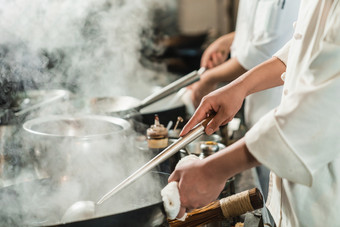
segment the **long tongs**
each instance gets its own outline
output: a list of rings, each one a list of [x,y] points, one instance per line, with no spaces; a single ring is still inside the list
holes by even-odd
[[[197,71],[198,70],[196,70],[171,83],[158,91],[154,93],[142,100],[140,104],[134,109],[139,110],[156,102],[174,93],[182,88],[187,86],[199,80],[201,75],[206,71],[206,68],[202,67]]]
[[[149,171],[169,158],[181,149],[196,139],[203,134],[207,125],[210,121],[214,115],[211,115],[200,123],[195,126],[191,131],[184,136],[179,138],[179,139],[165,149],[151,160],[144,165],[124,180],[110,191],[101,198],[97,203],[98,204],[102,203],[115,194],[121,190],[126,187]]]

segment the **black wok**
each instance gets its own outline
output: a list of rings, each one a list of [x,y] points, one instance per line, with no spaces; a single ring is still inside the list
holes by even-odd
[[[114,212],[91,219],[66,223],[60,223],[55,216],[55,214],[61,217],[72,201],[68,201],[62,206],[56,206],[57,202],[51,200],[55,192],[56,188],[60,187],[60,182],[53,182],[49,179],[43,180],[37,180],[7,187],[0,189],[0,201],[2,209],[0,211],[0,225],[5,226],[86,226],[138,226],[145,227],[168,226],[164,209],[159,190],[143,193],[136,191],[131,195],[131,199],[125,203],[133,203],[132,208],[118,212]],[[168,176],[161,173],[153,172],[148,174],[155,175],[162,189],[166,185]],[[131,193],[130,189],[116,195],[119,197],[112,197],[111,201],[107,201],[113,210],[122,204],[115,204],[115,201],[127,193]],[[141,181],[137,181],[135,189],[141,187]],[[146,197],[150,197],[152,202],[143,204],[148,198]],[[23,195],[24,190],[29,194]],[[129,207],[129,205],[124,208]]]
[[[108,227],[131,227],[135,226],[142,227],[155,227],[168,226],[166,219],[166,216],[163,205],[163,202],[158,202],[158,203],[137,209],[121,213],[103,217],[76,222],[58,225],[54,226],[73,227],[91,227],[95,226]]]

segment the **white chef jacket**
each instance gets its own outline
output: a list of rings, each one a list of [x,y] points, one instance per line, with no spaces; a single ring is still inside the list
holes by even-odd
[[[309,226],[340,226],[340,88],[340,0],[302,0],[294,37],[275,55],[287,65],[284,83],[284,92],[281,103],[278,107],[261,118],[245,136],[247,147],[256,159],[272,170],[267,206],[271,212],[277,225],[286,227]]]
[[[240,0],[236,28],[236,34],[231,49],[231,56],[236,58],[243,67],[248,70],[267,60],[285,44],[293,36],[293,29],[291,25],[297,18],[300,2],[300,0]],[[282,92],[282,87],[265,90],[251,95],[246,98],[245,107],[245,117],[246,123],[249,128],[253,125],[265,114],[280,104]]]

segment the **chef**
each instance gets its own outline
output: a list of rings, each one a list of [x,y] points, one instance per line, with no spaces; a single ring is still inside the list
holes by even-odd
[[[227,179],[244,170],[262,164],[266,166],[272,170],[267,205],[274,219],[277,226],[336,226],[340,221],[339,209],[340,205],[340,144],[339,134],[340,122],[340,32],[340,0],[302,0],[293,38],[269,60],[254,68],[232,82],[204,97],[194,115],[183,129],[181,136],[185,135],[191,128],[213,111],[217,114],[207,126],[206,133],[210,134],[217,130],[219,126],[228,123],[240,108],[245,97],[252,93],[284,84],[281,104],[261,118],[247,133],[244,138],[221,151],[202,160],[198,160],[178,167],[169,178],[169,182],[177,180],[180,194],[181,210],[178,216],[181,217],[185,210],[200,207],[217,198]]]
[[[202,55],[201,66],[211,69],[204,73],[199,81],[189,87],[192,92],[192,100],[197,108],[203,96],[216,89],[218,84],[222,82],[230,82],[252,68],[270,58],[276,52],[291,38],[294,30],[292,24],[296,21],[300,3],[300,0],[290,0],[286,1],[278,0],[241,0],[239,4],[236,31],[225,35],[219,38],[208,47]],[[275,107],[280,103],[282,91],[282,87],[277,87],[249,95],[246,99],[245,106],[245,118],[248,128],[252,127],[260,117]],[[224,62],[228,55],[231,49],[231,57],[228,61]]]
[[[236,31],[221,37],[211,44],[202,55],[201,66],[209,69],[204,73],[199,81],[189,87],[192,92],[192,100],[195,106],[198,106],[203,96],[216,89],[219,83],[224,82],[230,82],[257,65],[271,58],[273,54],[279,50],[292,36],[294,29],[292,25],[294,21],[296,21],[300,4],[300,0],[290,0],[286,1],[278,0],[241,0],[239,3]],[[244,114],[246,126],[250,128],[265,114],[280,104],[282,90],[281,86],[251,94],[245,98]],[[262,166],[257,167],[262,190],[265,198],[267,197],[267,192],[269,177],[269,170]],[[224,62],[228,55],[231,48],[231,57],[228,61]]]

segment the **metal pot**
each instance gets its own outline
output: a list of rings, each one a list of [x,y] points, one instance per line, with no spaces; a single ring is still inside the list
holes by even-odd
[[[15,182],[19,182],[23,180],[27,180],[27,174],[23,179],[19,179],[24,175],[20,174],[22,169],[30,168],[30,162],[27,154],[24,150],[24,147],[22,131],[22,124],[28,119],[38,116],[39,114],[54,113],[58,112],[59,109],[65,109],[64,100],[68,99],[70,92],[65,90],[29,90],[27,91],[14,93],[10,100],[10,105],[5,109],[0,109],[0,185],[9,185]]]
[[[92,115],[84,115],[82,116],[51,116],[33,119],[24,123],[23,127],[26,134],[26,143],[29,148],[29,152],[38,178],[43,178],[48,177],[56,179],[60,179],[66,176],[84,178],[88,172],[98,167],[99,159],[105,159],[112,160],[123,151],[128,149],[125,147],[129,143],[122,143],[130,132],[130,124],[125,120],[113,117]]]

